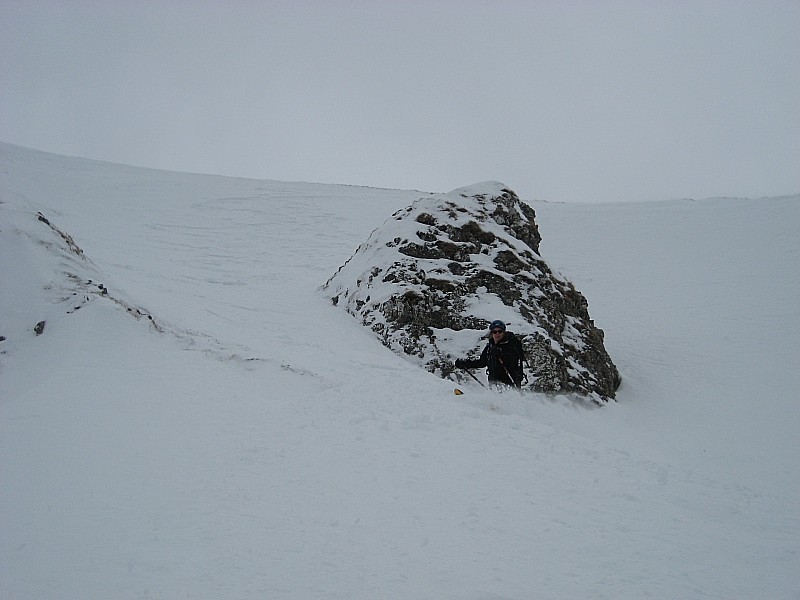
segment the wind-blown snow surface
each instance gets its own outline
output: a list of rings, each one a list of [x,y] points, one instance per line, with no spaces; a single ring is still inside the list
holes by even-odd
[[[582,290],[624,379],[616,404],[592,411],[542,396],[493,395],[476,386],[455,397],[451,385],[395,356],[343,311],[333,310],[318,289],[382,221],[423,194],[419,192],[234,179],[151,171],[61,157],[0,144],[0,336],[0,495],[0,595],[4,598],[471,598],[797,598],[800,594],[800,481],[797,440],[800,351],[800,198],[598,205],[535,204],[544,257]],[[63,239],[35,216],[38,211],[83,249],[86,259],[63,250]],[[136,307],[154,318],[133,318],[124,306]],[[32,333],[39,320],[48,321],[43,336]]]

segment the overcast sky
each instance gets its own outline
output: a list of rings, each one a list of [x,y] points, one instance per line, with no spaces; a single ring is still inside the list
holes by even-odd
[[[800,192],[800,1],[526,1],[274,1],[0,0],[0,141],[61,153],[166,169],[296,181],[309,181],[442,191],[489,179],[501,180],[527,200],[572,201],[652,200],[689,197],[778,195]]]

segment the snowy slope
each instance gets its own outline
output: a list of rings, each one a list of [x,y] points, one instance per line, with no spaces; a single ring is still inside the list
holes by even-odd
[[[0,336],[0,491],[0,596],[7,598],[720,598],[796,598],[800,592],[800,480],[797,439],[800,350],[800,198],[605,205],[535,204],[543,254],[591,300],[590,309],[623,376],[617,403],[598,410],[580,409],[558,398],[489,394],[477,387],[456,398],[451,385],[398,358],[323,297],[318,288],[389,215],[421,196],[422,192],[232,179],[144,170],[62,157],[0,144]],[[85,259],[36,216],[38,212],[73,239]],[[38,337],[31,328],[45,318],[46,330]]]

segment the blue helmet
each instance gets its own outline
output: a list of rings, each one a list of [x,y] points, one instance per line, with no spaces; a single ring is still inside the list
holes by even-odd
[[[506,326],[504,322],[500,320],[495,320],[489,325],[489,330],[492,331],[496,329],[500,329],[504,332],[506,330]]]

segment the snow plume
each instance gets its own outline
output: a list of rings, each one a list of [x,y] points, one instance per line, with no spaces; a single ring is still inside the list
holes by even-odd
[[[461,380],[465,377],[453,368],[453,357],[479,354],[484,345],[489,322],[502,318],[522,341],[530,372],[528,385],[533,391],[586,395],[599,403],[613,397],[621,379],[603,344],[603,332],[595,326],[588,313],[588,302],[567,279],[551,268],[539,254],[540,235],[535,220],[535,211],[501,182],[488,182],[457,189],[447,194],[422,198],[395,214],[367,240],[323,287],[335,305],[342,307],[377,334],[384,345],[436,374]]]

